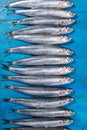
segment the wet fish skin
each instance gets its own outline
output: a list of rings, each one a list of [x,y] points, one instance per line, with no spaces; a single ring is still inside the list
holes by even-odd
[[[32,2],[28,1],[29,0],[25,0],[23,1],[19,1],[8,4],[7,6],[8,8],[12,7],[10,8],[15,7],[29,8],[34,8],[32,9],[37,8],[51,8],[60,9],[67,8],[73,6],[73,3],[69,1],[61,0],[63,1],[59,0],[57,1],[55,0],[51,1],[53,0],[49,1],[43,1],[37,2],[39,1],[34,2],[36,1]]]
[[[63,56],[61,55],[66,56],[74,54],[73,53],[73,51],[69,49],[57,46],[52,46],[54,45],[49,46],[45,45],[31,45],[27,46],[23,46],[12,48],[9,49],[5,51],[5,54],[14,53],[22,53],[26,54],[39,55],[45,55],[54,56],[58,56],[60,55]]]
[[[73,72],[74,70],[75,69],[69,66],[57,67],[58,66],[52,67],[53,66],[47,67],[43,66],[39,67],[41,66],[37,67],[33,67],[21,68],[15,68],[10,66],[4,65],[3,64],[3,69],[11,71],[19,74],[33,76],[41,76],[39,75],[44,76],[56,76],[68,74]]]
[[[54,16],[52,17],[66,18],[70,18],[75,17],[76,14],[73,12],[67,10],[63,10],[49,9],[27,9],[25,10],[13,10],[14,15],[15,14],[19,14],[27,16],[36,16],[34,17],[39,16],[52,16],[50,17]]]
[[[37,130],[71,130],[69,128],[63,127],[57,127],[53,128],[37,128]],[[24,127],[20,128],[7,128],[4,130],[36,130],[36,128],[27,127]]]
[[[56,18],[52,17],[54,18],[50,17],[29,17],[31,18],[27,18],[19,20],[12,22],[13,25],[20,24],[24,24],[37,25],[56,25],[59,26],[57,25],[64,26],[70,25],[76,22],[75,21],[74,19],[62,19]]]
[[[11,85],[11,86],[6,85],[5,87],[6,89],[10,89],[24,94],[29,95],[36,96],[51,97],[59,97],[68,95],[72,93],[74,91],[70,88],[61,88],[63,87],[59,88],[54,88],[56,87],[53,88],[49,87],[51,88],[47,87],[29,87],[31,86],[28,87],[14,86]]]
[[[29,107],[34,108],[47,108],[45,109],[49,108],[53,109],[51,108],[56,108],[64,106],[72,102],[73,100],[73,98],[69,97],[62,97],[58,98],[44,98],[46,99],[42,98],[37,99],[39,98],[35,99],[37,98],[16,98],[4,99],[4,102],[10,102],[18,104]]]
[[[46,35],[42,35],[38,34],[39,35],[11,35],[11,37],[12,39],[24,41],[28,43],[40,44],[43,45],[43,44],[47,45],[58,44],[62,44],[70,42],[72,39],[70,37],[66,36],[54,36],[52,37],[51,35],[47,35],[46,37]]]
[[[49,27],[45,26],[39,26],[41,25],[37,26],[32,26],[20,29],[10,32],[8,32],[8,35],[25,35],[38,34],[52,35],[57,36],[55,35],[59,36],[58,35],[71,33],[73,30],[72,28],[68,27],[57,27],[47,26]]]
[[[15,109],[11,111],[13,112],[26,115],[37,117],[51,117],[49,118],[62,117],[72,116],[76,113],[73,111],[68,109],[62,108],[55,108],[51,109],[16,109],[18,110]]]
[[[67,64],[71,63],[72,61],[73,63],[73,58],[67,57],[55,57],[41,56],[35,56],[37,57],[27,58],[23,59],[11,62],[11,64],[16,65],[28,65],[26,66],[33,65],[33,66],[36,65],[51,65],[49,66],[54,65]]]
[[[7,81],[7,79],[10,80],[23,83],[27,84],[36,85],[51,86],[63,85],[72,83],[72,82],[75,80],[69,77],[59,76],[44,76],[46,77],[42,76],[37,76],[39,77],[35,76],[4,76],[6,77],[2,77],[5,78]]]
[[[42,127],[46,128],[51,127],[57,127],[69,125],[73,123],[73,120],[69,118],[29,118],[31,119],[26,119],[12,120],[8,120],[4,122],[8,124],[13,124],[25,126],[29,126],[37,128],[38,127]]]

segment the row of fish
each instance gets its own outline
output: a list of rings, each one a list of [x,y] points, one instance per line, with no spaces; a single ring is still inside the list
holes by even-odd
[[[73,97],[67,96],[72,93],[73,89],[62,86],[62,85],[66,85],[71,83],[75,80],[66,75],[74,71],[74,68],[68,65],[75,60],[69,56],[73,55],[73,51],[67,48],[62,47],[59,45],[66,43],[71,42],[72,38],[65,35],[73,32],[73,28],[67,26],[75,23],[74,17],[77,15],[73,12],[67,10],[65,9],[74,6],[73,2],[62,0],[19,0],[21,1],[14,2],[7,5],[6,8],[13,8],[12,13],[27,16],[26,18],[12,22],[13,25],[22,24],[27,25],[31,25],[31,26],[24,28],[16,30],[11,31],[7,33],[12,39],[19,40],[29,43],[29,45],[12,48],[9,49],[4,52],[6,56],[7,55],[13,53],[21,53],[31,55],[33,56],[30,58],[21,59],[16,61],[11,61],[5,62],[8,64],[3,64],[2,68],[13,72],[20,75],[12,76],[10,75],[2,77],[6,80],[10,80],[18,82],[24,83],[28,86],[22,86],[6,85],[5,88],[11,90],[24,94],[28,96],[33,96],[26,98],[14,98],[4,99],[4,102],[10,102],[22,105],[29,108],[23,109],[12,109],[12,113],[16,113],[31,116],[32,118],[21,119],[15,120],[4,120],[4,124],[13,124],[18,125],[22,128],[6,128],[6,130],[36,130],[34,129],[43,130],[71,130],[65,126],[72,124],[73,120],[69,117],[74,115],[76,113],[71,110],[64,107],[73,101]]]

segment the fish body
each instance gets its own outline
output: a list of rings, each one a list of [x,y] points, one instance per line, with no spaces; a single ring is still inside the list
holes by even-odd
[[[15,7],[28,8],[34,8],[32,9],[37,8],[51,8],[60,9],[67,8],[73,6],[73,3],[68,1],[62,0],[64,1],[58,0],[59,1],[54,0],[48,1],[43,1],[37,2],[39,1],[34,2],[36,1],[32,2],[28,0],[23,0],[25,1],[19,1],[11,3],[8,5],[6,6],[9,7]]]
[[[75,21],[74,19],[61,19],[53,17],[54,18],[50,17],[29,17],[31,18],[27,18],[19,20],[12,22],[13,25],[20,24],[24,24],[37,25],[49,25],[56,26],[54,25],[59,26],[57,25],[64,26],[70,25],[76,22]]]
[[[49,66],[54,65],[67,64],[71,63],[73,60],[72,58],[68,57],[55,57],[41,56],[36,56],[38,57],[26,58],[21,60],[13,61],[12,64],[15,65],[28,65],[26,66],[33,65],[33,66],[36,65],[51,65]]]
[[[51,86],[63,85],[72,83],[74,80],[75,79],[69,78],[71,77],[59,76],[44,76],[46,77],[42,76],[37,76],[39,77],[35,76],[5,76],[6,79],[14,81],[23,83],[27,84],[36,85]]]
[[[13,112],[17,112],[17,113],[31,116],[36,117],[52,117],[50,118],[59,117],[63,117],[72,116],[76,113],[68,109],[60,108],[56,108],[54,109],[21,109],[13,110]]]
[[[34,17],[39,16],[52,16],[50,17],[54,16],[52,17],[66,18],[70,18],[75,17],[76,14],[73,12],[67,10],[63,10],[51,9],[25,9],[27,10],[23,9],[25,10],[14,10],[13,13],[15,14],[19,14],[27,16],[36,16]]]
[[[72,39],[70,37],[66,36],[55,36],[47,35],[43,35],[37,34],[39,35],[11,35],[12,39],[14,39],[24,41],[30,43],[38,44],[42,44],[43,46],[43,44],[47,45],[58,44],[63,44],[71,41]]]
[[[46,67],[48,66],[44,67],[46,66],[40,67],[41,66],[37,67],[33,67],[21,68],[16,68],[4,65],[4,69],[14,72],[20,74],[32,76],[36,75],[37,76],[41,76],[39,75],[44,76],[56,76],[68,74],[74,71],[74,68],[73,68],[69,66],[57,67],[58,66],[52,67]]]
[[[63,127],[56,127],[52,128],[48,127],[50,128],[37,128],[37,130],[71,130],[69,128]],[[36,128],[27,127],[24,127],[20,128],[7,128],[4,130],[36,130]]]
[[[68,118],[31,118],[27,119],[23,119],[15,120],[10,120],[6,122],[9,124],[13,124],[25,126],[36,127],[34,128],[41,127],[47,128],[50,127],[57,127],[69,125],[73,123],[73,120]]]
[[[28,27],[16,30],[8,33],[8,34],[13,35],[24,35],[37,34],[51,35],[55,35],[53,36],[58,35],[56,36],[63,34],[71,33],[73,30],[72,28],[68,27],[57,27],[47,26],[49,27],[45,26],[32,26]]]
[[[10,102],[22,105],[33,108],[47,108],[45,109],[49,108],[53,109],[51,108],[56,108],[67,105],[68,104],[72,102],[73,100],[73,98],[69,97],[62,97],[60,98],[44,98],[46,99],[42,98],[36,98],[38,99],[34,98],[14,98],[6,99],[3,101]]]
[[[29,87],[31,86],[27,87],[15,86],[6,86],[7,89],[10,89],[15,91],[18,92],[28,95],[36,96],[49,97],[59,97],[68,95],[72,93],[74,91],[72,89],[68,88],[61,88],[63,87],[59,88],[55,87],[57,88],[53,87],[55,88],[49,87],[35,87],[37,86],[33,87]]]
[[[9,49],[4,53],[10,54],[8,53],[22,53],[26,54],[39,55],[43,55],[56,56],[60,56],[58,55],[63,56],[61,55],[66,56],[74,54],[73,53],[73,51],[69,49],[61,47],[56,46],[52,46],[51,44],[51,46],[43,45],[31,45],[27,46],[23,46]]]

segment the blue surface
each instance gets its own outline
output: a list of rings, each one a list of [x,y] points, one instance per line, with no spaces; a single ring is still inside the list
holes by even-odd
[[[75,54],[74,56],[75,62],[71,65],[75,67],[76,71],[70,76],[73,77],[75,80],[76,81],[72,84],[67,87],[69,87],[73,88],[75,91],[73,95],[72,95],[74,98],[74,102],[70,105],[66,106],[69,108],[75,111],[76,113],[77,114],[73,117],[72,117],[74,120],[74,124],[71,126],[72,130],[87,130],[87,0],[80,0],[82,1],[77,0],[73,0],[75,7],[71,9],[77,14],[77,23],[72,27],[75,29],[74,33],[71,34],[72,39],[73,37],[73,42],[70,44],[66,44],[66,48],[67,47],[73,50]],[[10,0],[0,0],[0,59],[1,61],[0,68],[3,66],[1,64],[5,62],[6,61],[19,59],[24,57],[28,57],[30,56],[19,54],[15,54],[15,56],[14,58],[14,54],[12,54],[8,56],[4,56],[4,51],[9,48],[22,45],[27,45],[27,43],[11,40],[7,37],[6,32],[12,30],[17,29],[23,27],[21,26],[17,26],[13,27],[11,24],[11,21],[18,19],[23,18],[23,16],[15,15],[11,14],[9,10],[4,9],[3,6],[4,5],[12,1]],[[18,108],[23,106],[12,104],[14,103],[3,103],[1,100],[0,105],[0,130],[3,130],[3,127],[8,127],[5,125],[3,125],[3,119],[14,119],[22,117],[26,117],[28,116],[19,115],[12,113],[11,114],[10,108]],[[3,81],[1,78],[0,83],[0,100],[4,99],[2,98],[19,97],[25,97],[24,95],[20,94],[17,93],[10,90],[5,89],[5,84],[11,84],[11,83],[16,85],[16,83],[15,82],[11,82]],[[0,74],[0,75],[9,74],[13,74],[10,72],[2,70],[4,69],[0,69]]]

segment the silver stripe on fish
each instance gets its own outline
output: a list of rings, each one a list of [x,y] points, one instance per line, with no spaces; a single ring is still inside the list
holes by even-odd
[[[35,87],[27,86],[29,87],[23,86],[25,87],[18,86],[14,86],[10,85],[12,86],[6,85],[5,88],[8,89],[14,90],[14,91],[22,93],[26,95],[38,96],[47,97],[59,97],[68,95],[72,93],[73,91],[73,89],[69,88],[61,88],[63,87],[59,88],[57,87],[51,88],[53,87],[49,87],[45,86],[47,87],[40,86],[42,87],[33,86]]]
[[[31,18],[26,18],[22,19],[12,22],[13,25],[20,24],[24,24],[37,25],[53,25],[51,26],[56,25],[59,26],[57,25],[64,26],[65,26],[75,23],[75,20],[73,19],[61,19],[53,17],[54,18],[50,17],[29,17]]]
[[[50,26],[46,27],[48,26],[42,26],[38,25],[40,26],[32,26],[20,29],[10,32],[8,32],[8,35],[24,35],[37,34],[51,35],[55,35],[53,36],[57,35],[58,37],[58,35],[71,33],[73,30],[72,28],[68,27],[57,27],[59,26],[55,27]]]
[[[51,118],[58,117],[63,117],[72,116],[76,113],[71,110],[63,108],[54,108],[52,109],[16,109],[18,110],[14,109],[11,111],[13,112],[26,115],[37,117],[53,117]]]
[[[49,66],[50,67],[44,66],[34,67],[20,68],[15,68],[10,66],[4,65],[3,64],[3,69],[5,69],[16,73],[25,75],[34,76],[34,75],[38,76],[42,75],[40,76],[54,76],[68,74],[74,71],[74,68],[73,68],[69,66],[65,66],[59,67],[61,66],[57,67],[58,66],[53,67]]]
[[[69,125],[73,123],[73,120],[69,118],[29,118],[27,119],[10,120],[5,120],[5,123],[10,124],[14,124],[19,125],[26,126],[37,127],[35,128],[40,127],[46,127],[44,128],[51,127],[56,127]]]
[[[63,56],[61,55],[66,56],[74,54],[73,53],[73,51],[69,49],[57,46],[49,45],[51,46],[43,45],[30,45],[28,46],[23,46],[12,48],[9,49],[5,51],[5,54],[14,53],[22,53],[26,54],[39,55],[44,55],[55,56],[53,55],[58,56],[60,56],[58,55]]]
[[[40,35],[11,35],[12,39],[20,40],[23,41],[36,44],[42,44],[43,46],[43,44],[47,45],[58,44],[63,44],[71,41],[72,39],[70,37],[66,36],[56,36],[46,35],[42,35],[38,34]]]
[[[5,102],[11,102],[17,104],[18,104],[29,107],[34,108],[47,108],[45,109],[50,108],[56,108],[67,105],[68,104],[72,102],[73,100],[73,98],[69,97],[61,97],[59,98],[16,98],[4,99]]]
[[[37,128],[37,130],[71,130],[69,128],[63,127],[56,127],[52,128],[48,127],[50,128]],[[24,127],[20,128],[5,128],[5,130],[36,130],[36,128],[28,127]]]
[[[27,66],[32,65],[57,65],[64,64],[68,64],[74,61],[73,60],[73,59],[69,57],[53,57],[41,56],[37,56],[35,57],[27,58],[15,61],[14,61],[10,64],[17,65],[29,65]]]
[[[27,84],[36,85],[51,86],[63,85],[72,83],[74,80],[75,79],[69,78],[71,77],[59,76],[44,76],[46,77],[42,76],[37,76],[39,77],[35,76],[5,76],[5,79],[9,79],[10,80],[19,82]]]
[[[8,4],[7,7],[16,7],[29,8],[34,8],[32,9],[37,8],[51,8],[60,9],[67,8],[73,6],[73,3],[69,1],[62,0],[61,2],[61,0],[55,1],[57,0],[46,1],[42,1],[38,2],[38,1],[31,2],[27,0],[23,0],[25,1],[19,1]]]
[[[13,13],[18,14],[29,16],[52,16],[62,18],[70,18],[75,17],[76,14],[73,12],[67,10],[63,10],[49,9],[26,9],[22,10],[13,10]]]

